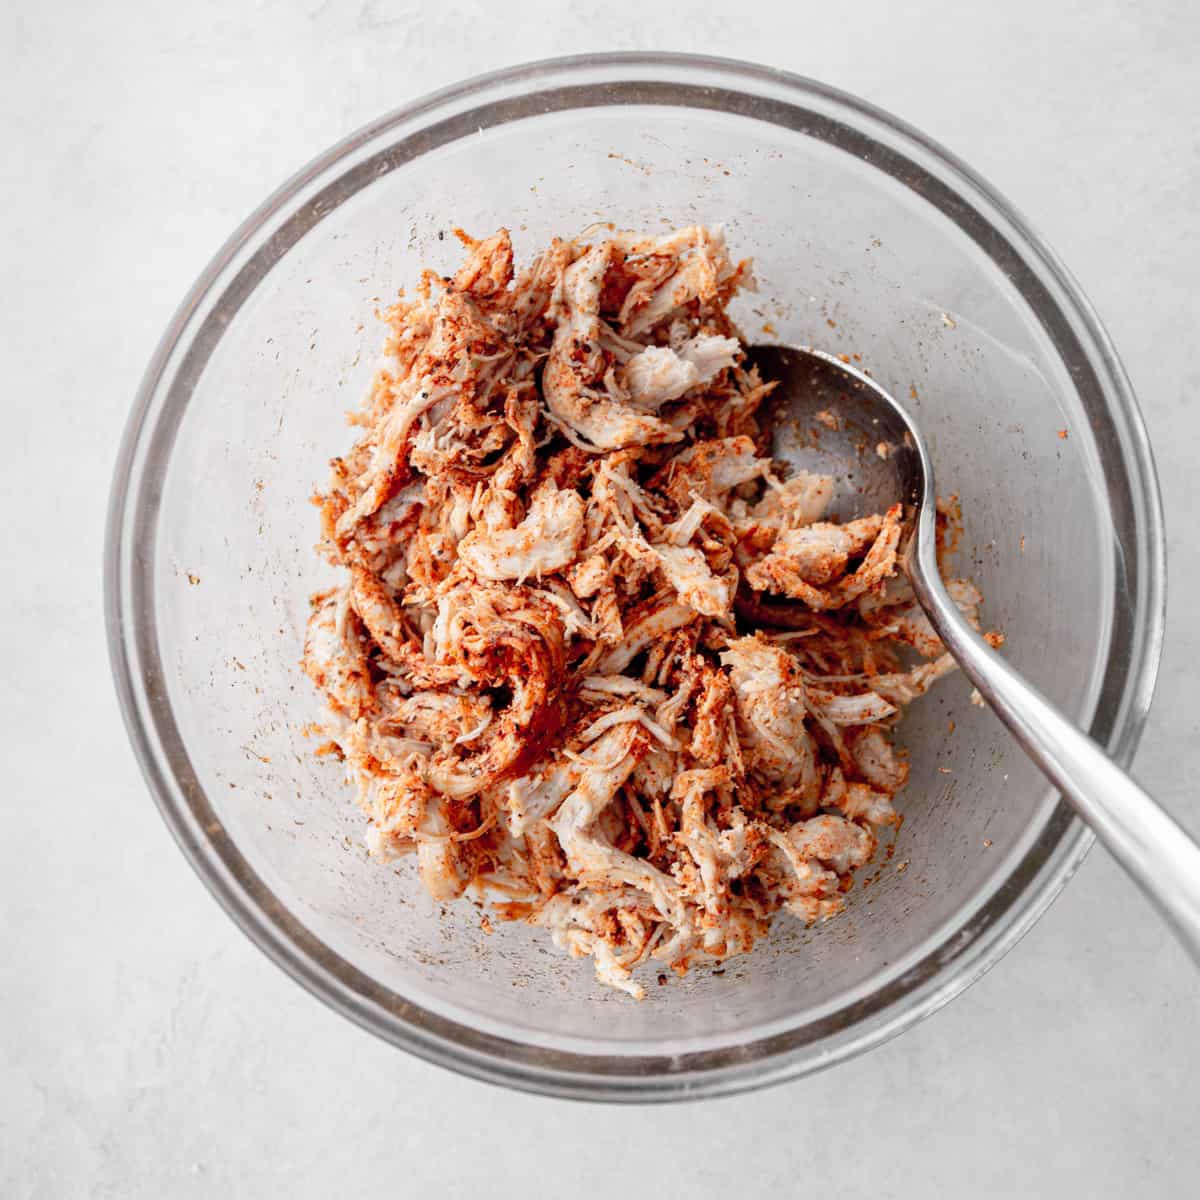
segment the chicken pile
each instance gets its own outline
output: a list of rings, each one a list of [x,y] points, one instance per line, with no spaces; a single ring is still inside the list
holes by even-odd
[[[733,263],[720,232],[694,226],[657,238],[615,232],[589,244],[557,239],[518,275],[507,230],[478,242],[461,233],[467,259],[453,278],[425,274],[417,295],[390,308],[384,363],[355,422],[366,431],[350,453],[335,460],[321,507],[321,552],[346,573],[343,583],[314,597],[302,664],[328,703],[326,750],[342,758],[370,823],[367,843],[379,858],[414,853],[421,880],[438,900],[473,890],[500,916],[542,926],[571,955],[592,957],[599,980],[641,998],[635,969],[652,959],[678,971],[748,951],[781,907],[809,923],[838,912],[855,870],[870,861],[908,770],[889,733],[902,708],[952,668],[900,569],[907,530],[901,507],[840,525],[823,519],[833,491],[830,478],[803,473],[781,478],[756,414],[771,389],[746,362],[726,304],[750,279],[748,263]],[[976,621],[980,594],[965,580],[950,581],[959,604]]]

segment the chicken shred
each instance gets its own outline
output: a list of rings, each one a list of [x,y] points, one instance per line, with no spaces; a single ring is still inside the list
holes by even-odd
[[[641,999],[638,969],[655,960],[683,975],[692,965],[748,952],[781,908],[810,923],[839,912],[855,872],[873,858],[880,829],[899,823],[894,801],[909,771],[891,736],[903,708],[954,667],[902,574],[909,523],[901,507],[841,524],[826,517],[834,490],[828,476],[781,473],[755,411],[772,388],[747,361],[726,305],[750,279],[749,264],[732,262],[720,231],[694,226],[657,238],[619,232],[592,244],[557,239],[518,275],[507,230],[479,242],[464,235],[464,266],[389,309],[384,361],[356,424],[366,431],[333,465],[320,507],[321,550],[345,581],[313,598],[302,666],[327,702],[326,728],[368,819],[371,854],[386,861],[412,853],[421,881],[438,900],[476,891],[504,918],[529,921],[570,955],[591,957],[599,981]],[[968,580],[948,581],[961,609],[978,628],[981,594]]]

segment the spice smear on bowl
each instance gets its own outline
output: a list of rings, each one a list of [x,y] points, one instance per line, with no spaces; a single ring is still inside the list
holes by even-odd
[[[380,859],[411,853],[428,892],[445,901],[471,890],[490,901],[493,915],[541,926],[571,955],[592,957],[599,980],[642,998],[634,970],[652,959],[676,970],[749,951],[781,908],[810,923],[838,912],[855,871],[873,857],[879,830],[899,821],[892,802],[908,773],[890,733],[903,708],[954,667],[920,609],[901,569],[908,529],[901,506],[840,525],[825,519],[833,480],[804,472],[781,477],[756,414],[773,385],[749,366],[726,305],[752,282],[748,263],[731,261],[721,232],[695,226],[659,237],[620,233],[590,243],[557,239],[517,275],[507,230],[478,242],[461,233],[467,260],[450,280],[426,272],[417,295],[390,308],[384,362],[355,424],[366,430],[319,496],[322,552],[346,577],[313,599],[302,663],[328,703],[324,731],[343,760],[369,821],[368,844]],[[977,625],[980,593],[966,580],[949,581],[957,602]],[[942,505],[947,541],[954,505]]]

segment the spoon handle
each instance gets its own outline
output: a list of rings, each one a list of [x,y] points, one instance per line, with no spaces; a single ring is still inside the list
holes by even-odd
[[[945,644],[974,685],[1034,761],[1063,794],[1158,909],[1194,959],[1200,964],[1200,845],[1093,742],[991,649],[960,613],[941,581],[932,550],[932,537],[922,538],[911,580],[919,600]]]

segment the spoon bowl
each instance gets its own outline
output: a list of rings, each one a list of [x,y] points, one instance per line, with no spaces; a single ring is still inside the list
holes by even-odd
[[[863,371],[823,351],[771,345],[754,347],[750,354],[763,379],[780,383],[768,401],[765,415],[772,432],[772,456],[795,470],[805,470],[829,476],[835,483],[829,515],[841,523],[884,510],[897,502],[920,503],[923,472],[919,447],[909,433],[913,426],[908,414]]]

